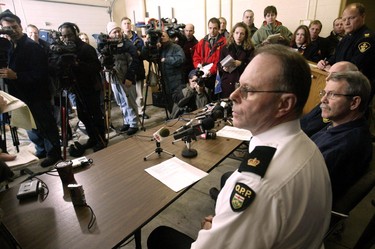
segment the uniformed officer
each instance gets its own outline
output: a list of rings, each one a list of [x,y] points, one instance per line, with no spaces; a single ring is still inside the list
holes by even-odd
[[[184,234],[165,226],[156,228],[150,235],[147,242],[148,248],[179,249],[185,248],[200,249],[212,248],[219,249],[274,248],[293,248],[316,249],[321,247],[323,238],[330,222],[331,198],[331,186],[325,162],[317,146],[300,130],[299,119],[308,96],[311,83],[311,73],[308,65],[300,54],[281,45],[269,45],[258,49],[257,54],[247,66],[240,79],[240,87],[230,95],[233,102],[233,123],[236,127],[249,130],[253,135],[249,145],[249,154],[234,173],[228,178],[217,199],[214,216],[206,217],[195,241]]]
[[[359,69],[369,80],[372,86],[371,92],[371,96],[373,96],[375,89],[375,34],[365,24],[365,6],[360,3],[353,3],[346,7],[343,12],[342,18],[346,35],[344,37],[339,43],[334,54],[328,61],[324,60],[319,61],[317,65],[319,69],[329,70],[330,66],[339,61],[349,61],[356,65]]]

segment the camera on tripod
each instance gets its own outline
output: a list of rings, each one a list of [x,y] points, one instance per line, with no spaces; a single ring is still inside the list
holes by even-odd
[[[11,44],[9,40],[3,37],[0,37],[0,68],[6,68],[8,64],[8,54],[10,47],[11,49]],[[14,34],[14,32],[12,28],[8,27],[2,27],[4,28],[0,29],[0,35],[6,35],[10,36],[10,35]]]
[[[175,18],[169,19],[171,18],[165,18],[161,19],[164,25],[166,31],[169,37],[173,40],[177,39],[176,38],[180,41],[184,41],[186,38],[183,33],[183,29],[184,29],[186,25],[182,23],[180,24],[177,23],[177,19]]]
[[[61,41],[61,33],[57,31],[52,30],[48,31],[48,35],[51,41],[49,59],[49,63],[51,67],[55,69],[55,74],[62,82],[61,87],[66,88],[73,82],[74,76],[71,68],[76,62],[76,47],[75,43],[71,41],[65,42]]]
[[[113,55],[117,54],[122,52],[119,49],[119,44],[123,41],[120,39],[110,38],[109,36],[103,33],[101,33],[95,37],[97,42],[97,49],[101,56],[101,62],[102,66],[108,69],[109,69],[113,68],[114,64],[114,59]]]

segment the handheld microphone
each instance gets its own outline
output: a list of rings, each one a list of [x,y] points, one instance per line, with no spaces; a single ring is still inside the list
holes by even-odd
[[[169,129],[168,129],[164,127],[161,128],[153,134],[153,140],[158,141],[156,142],[161,142],[164,138],[169,136],[170,134],[170,133]]]
[[[188,136],[195,136],[195,137],[203,133],[207,130],[209,130],[213,128],[215,124],[215,123],[212,117],[206,117],[205,119],[201,120],[199,120],[197,124],[183,128],[182,131],[179,132],[173,135],[175,140]]]

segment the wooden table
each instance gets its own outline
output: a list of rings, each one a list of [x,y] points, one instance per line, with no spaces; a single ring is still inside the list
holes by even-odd
[[[150,157],[147,162],[142,159],[156,148],[155,142],[140,136],[135,136],[88,156],[94,162],[91,167],[75,171],[75,180],[84,187],[87,204],[91,206],[96,216],[96,224],[92,230],[88,230],[87,225],[90,219],[90,210],[86,207],[73,207],[68,191],[64,189],[58,176],[44,175],[40,177],[48,185],[50,193],[45,201],[37,200],[17,201],[16,196],[18,186],[0,193],[0,206],[4,211],[3,223],[23,248],[54,248],[110,248],[117,247],[136,233],[139,246],[140,238],[140,229],[169,205],[183,194],[188,188],[176,193],[143,170],[147,168],[170,158],[171,157],[163,153],[160,159],[156,154]],[[193,148],[197,149],[198,157],[190,159],[180,157],[181,152],[185,146],[183,142],[172,144],[173,137],[169,137],[160,143],[162,148],[175,154],[179,158],[204,171],[208,172],[216,166],[242,143],[238,140],[219,137],[215,140],[199,140],[193,143]]]

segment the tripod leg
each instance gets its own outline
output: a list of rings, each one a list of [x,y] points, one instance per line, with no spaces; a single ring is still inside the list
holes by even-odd
[[[145,97],[143,109],[143,113],[141,121],[141,129],[145,131],[144,122],[144,116],[145,118],[144,114],[146,113],[147,99],[148,97],[149,83],[147,79],[146,88]]]

